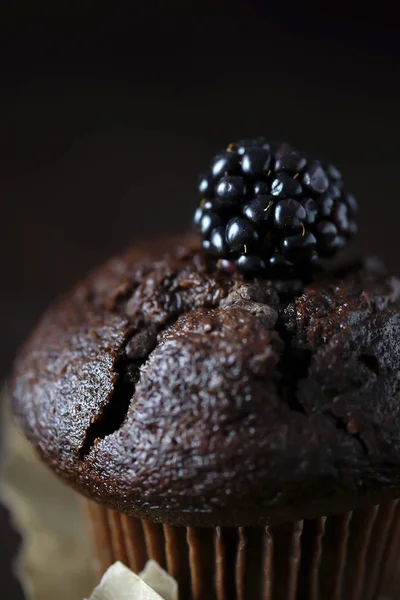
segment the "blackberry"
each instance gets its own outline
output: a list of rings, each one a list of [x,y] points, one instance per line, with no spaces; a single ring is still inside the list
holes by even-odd
[[[357,204],[354,196],[343,191],[342,175],[337,168],[327,162],[310,157],[288,144],[270,143],[261,138],[240,141],[230,145],[213,159],[210,169],[200,178],[199,185],[200,205],[195,212],[194,223],[202,236],[204,251],[218,259],[218,264],[227,270],[229,265],[248,275],[263,274],[267,276],[283,278],[295,278],[305,273],[322,258],[331,256],[346,245],[357,230],[356,218]]]
[[[276,203],[274,210],[274,218],[275,226],[279,229],[287,229],[288,231],[293,233],[302,231],[307,215],[305,207],[299,202],[291,198],[287,198]]]
[[[314,199],[310,198],[308,198],[301,203],[304,207],[306,211],[306,216],[305,220],[307,224],[312,225],[317,220],[318,216],[319,209],[318,205]]]
[[[272,180],[271,189],[271,194],[278,197],[295,197],[301,195],[303,191],[302,187],[301,182],[294,178],[292,174],[281,172],[276,174],[276,178]]]
[[[225,235],[230,251],[237,252],[247,251],[257,246],[258,238],[258,233],[254,227],[246,218],[234,217],[227,223]]]
[[[255,197],[256,196],[269,193],[269,191],[270,187],[267,182],[268,181],[259,181],[255,182],[253,188]]]
[[[256,148],[250,148],[242,155],[241,164],[241,168],[244,174],[248,176],[257,178],[265,176],[269,172],[269,168],[271,160],[271,154],[269,150],[255,147]]]
[[[213,255],[217,257],[222,258],[229,254],[229,248],[225,238],[225,226],[219,226],[214,229],[211,233],[209,243],[208,252]],[[204,240],[205,243],[209,240]]]
[[[282,241],[282,255],[287,261],[293,264],[298,264],[307,261],[312,260],[315,254],[316,238],[312,233],[308,232],[306,233],[287,236]]]
[[[266,269],[266,265],[260,257],[256,255],[242,254],[237,260],[237,264],[238,270],[244,274],[250,274],[252,273],[256,274]]]
[[[231,174],[241,170],[240,169],[239,158],[237,154],[232,152],[227,151],[219,155],[217,155],[213,161],[211,168],[211,173],[213,178],[223,177],[224,173],[229,171]]]
[[[218,214],[214,212],[210,211],[203,214],[201,220],[200,224],[199,224],[202,235],[206,238],[211,235],[212,231],[217,227],[223,224],[222,220]]]
[[[306,167],[307,161],[305,157],[300,153],[292,148],[287,144],[283,144],[280,148],[276,154],[275,159],[275,172],[283,171],[287,171],[295,174],[300,172]]]
[[[275,199],[271,196],[266,194],[261,194],[246,204],[242,208],[242,213],[248,220],[256,225],[261,226],[267,222],[270,219],[273,212],[270,209]]]
[[[302,177],[303,185],[312,192],[318,195],[324,193],[328,189],[329,185],[329,180],[327,174],[324,170],[321,164],[317,161],[313,161],[306,169]]]
[[[244,201],[246,193],[246,186],[244,178],[239,176],[224,175],[226,176],[220,178],[215,188],[215,192],[217,201],[220,205],[236,205]]]

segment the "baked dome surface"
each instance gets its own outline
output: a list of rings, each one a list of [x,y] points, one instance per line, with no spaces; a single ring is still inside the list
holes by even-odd
[[[400,282],[374,260],[334,263],[294,298],[286,294],[285,288],[267,280],[246,281],[238,274],[218,270],[213,260],[203,256],[196,238],[189,237],[139,245],[107,263],[48,309],[17,359],[13,381],[13,404],[19,423],[42,457],[55,472],[84,495],[132,516],[178,525],[253,525],[330,514],[400,496]]]

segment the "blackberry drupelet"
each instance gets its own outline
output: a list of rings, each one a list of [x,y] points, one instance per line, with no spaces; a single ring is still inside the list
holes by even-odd
[[[273,277],[284,278],[297,277],[324,258],[329,257],[345,246],[357,230],[356,220],[357,204],[355,198],[343,190],[341,173],[333,165],[306,155],[288,144],[271,144],[262,138],[243,140],[230,145],[213,159],[209,171],[200,178],[199,191],[201,202],[195,213],[194,223],[202,236],[204,251],[218,259],[223,265],[231,264],[244,274],[253,275],[262,274]]]

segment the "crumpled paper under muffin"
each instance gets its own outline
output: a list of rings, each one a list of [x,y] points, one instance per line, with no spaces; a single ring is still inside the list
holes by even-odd
[[[93,592],[88,600],[178,600],[178,595],[177,584],[174,579],[167,574],[155,561],[149,561],[139,577],[121,563],[118,562],[111,566],[104,575],[100,583]]]

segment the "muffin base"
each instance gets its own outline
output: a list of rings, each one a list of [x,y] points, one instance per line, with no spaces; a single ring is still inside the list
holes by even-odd
[[[148,559],[154,559],[178,581],[180,600],[396,600],[400,595],[400,501],[396,500],[368,508],[359,509],[338,515],[305,520],[264,527],[220,527],[212,528],[190,527],[175,527],[132,518],[87,500],[85,505],[94,545],[98,576],[118,559],[136,572],[142,571]]]

